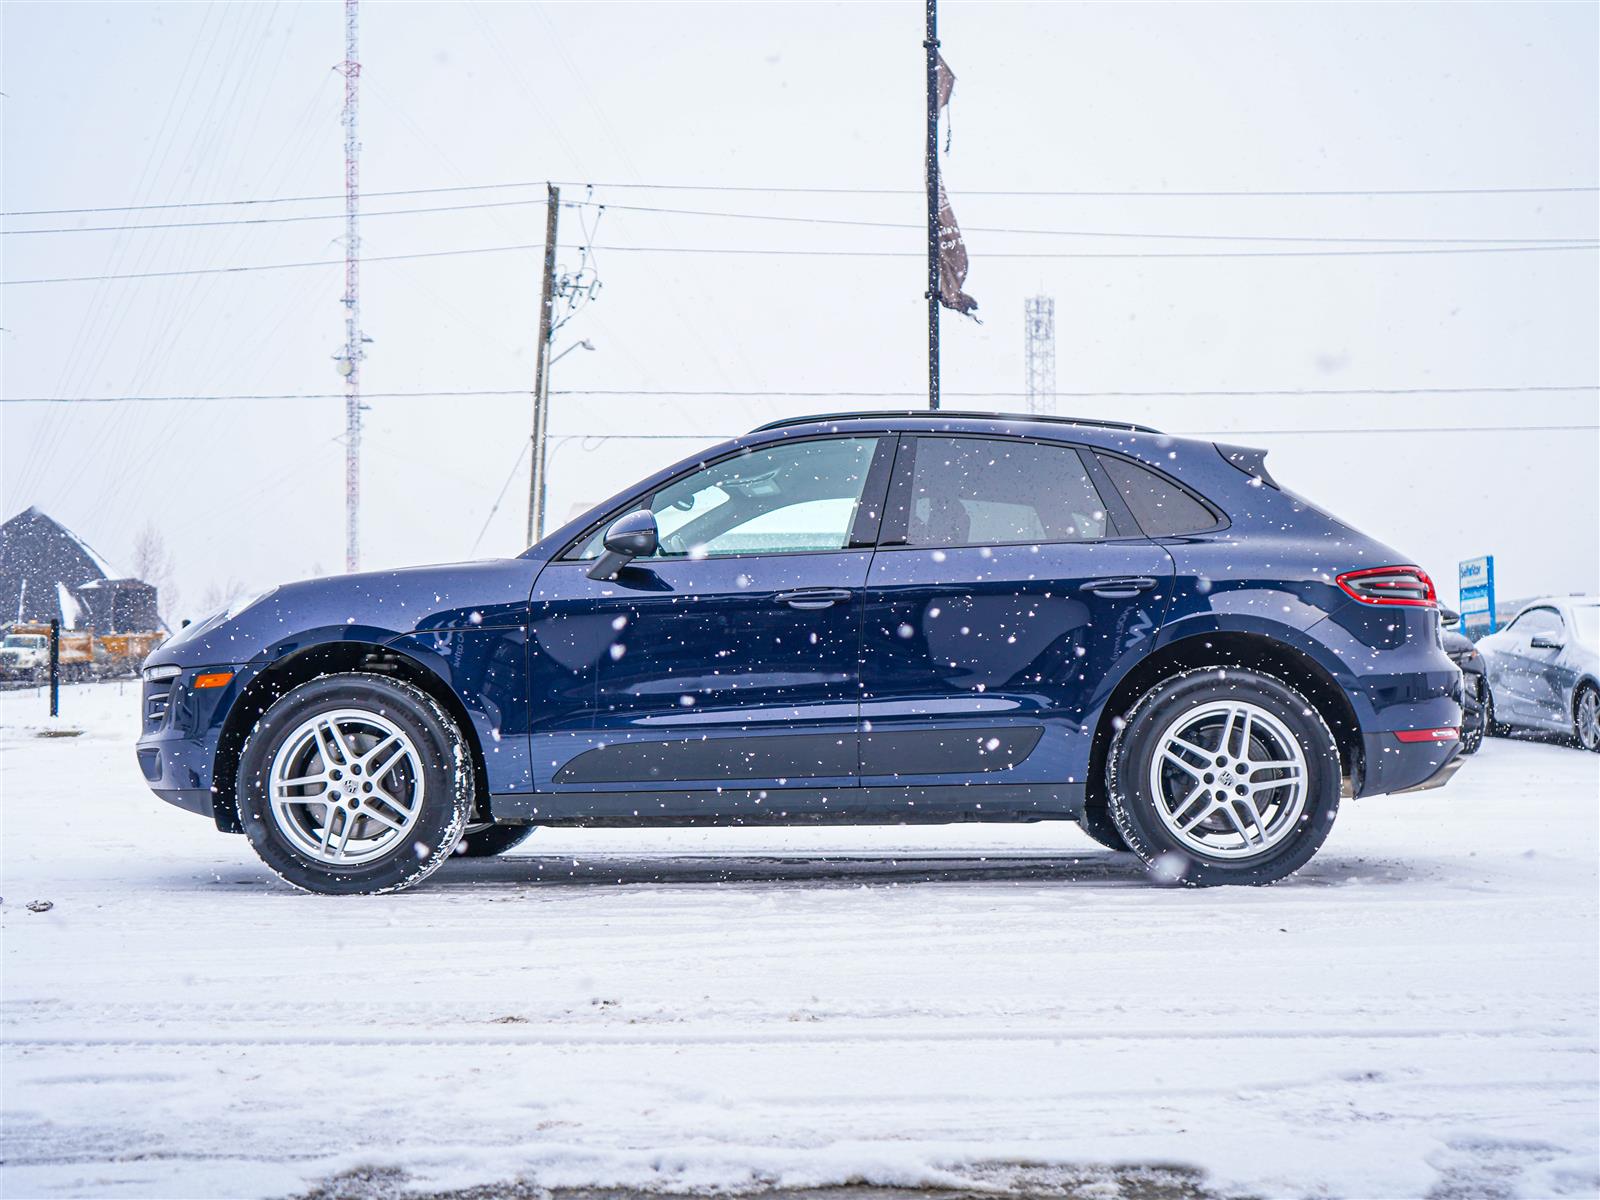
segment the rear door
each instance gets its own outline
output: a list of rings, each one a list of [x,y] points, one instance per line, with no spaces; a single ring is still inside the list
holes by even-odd
[[[862,659],[862,784],[872,786],[1056,783],[1069,795],[1085,778],[1093,729],[1088,722],[1102,681],[1149,648],[1170,596],[1173,567],[1171,556],[1136,530],[1124,504],[1101,497],[1110,484],[1091,458],[1070,445],[1009,437],[905,435],[901,438],[879,547],[867,581]],[[983,803],[974,792],[963,802]]]

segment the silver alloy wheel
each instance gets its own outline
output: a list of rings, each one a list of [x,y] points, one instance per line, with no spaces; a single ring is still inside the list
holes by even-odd
[[[424,784],[420,756],[410,737],[386,716],[365,709],[347,708],[319,714],[305,721],[284,740],[271,762],[268,783],[269,806],[274,822],[297,852],[321,864],[354,867],[385,855],[412,832],[423,806]]]
[[[1182,844],[1207,858],[1242,859],[1260,855],[1291,836],[1306,805],[1307,765],[1300,743],[1276,716],[1256,704],[1243,701],[1217,701],[1176,716],[1157,739],[1149,765],[1151,790],[1161,822]]]
[[[1577,735],[1582,747],[1592,751],[1600,747],[1600,694],[1591,687],[1585,687],[1580,695],[1576,716]]]

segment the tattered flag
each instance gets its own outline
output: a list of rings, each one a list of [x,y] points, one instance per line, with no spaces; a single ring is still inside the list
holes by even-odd
[[[968,255],[941,180],[938,193],[939,251],[939,300],[943,306],[969,316],[978,308],[977,301],[962,291],[968,268]]]
[[[938,108],[944,110],[947,122],[945,150],[948,154],[950,147],[949,104],[956,80],[954,75],[941,55],[936,55],[936,98]]]

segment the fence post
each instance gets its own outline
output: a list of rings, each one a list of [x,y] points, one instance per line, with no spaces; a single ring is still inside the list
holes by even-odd
[[[59,648],[60,622],[58,618],[52,618],[50,625],[49,657],[50,691],[50,715],[53,719],[59,715]]]

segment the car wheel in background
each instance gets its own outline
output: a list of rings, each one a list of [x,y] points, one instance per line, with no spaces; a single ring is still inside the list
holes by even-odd
[[[1488,721],[1487,702],[1487,686],[1482,678],[1469,676],[1467,686],[1475,688],[1477,704],[1475,709],[1470,712],[1463,711],[1463,724],[1460,736],[1460,753],[1465,756],[1475,753],[1481,747]]]
[[[1233,883],[1259,885],[1279,881],[1304,865],[1324,842],[1337,812],[1343,776],[1338,750],[1328,725],[1305,698],[1281,680],[1249,670],[1207,668],[1170,678],[1149,691],[1129,713],[1110,751],[1108,785],[1111,815],[1132,849],[1160,881],[1199,886]]]
[[[1484,717],[1484,731],[1488,736],[1497,737],[1504,737],[1510,735],[1510,726],[1496,719],[1494,702],[1491,688],[1486,677],[1482,685],[1482,702]]]
[[[469,829],[456,848],[456,854],[466,857],[488,857],[501,854],[522,843],[534,832],[536,827],[531,825],[488,825]]]
[[[1574,705],[1574,736],[1581,747],[1592,752],[1600,752],[1600,693],[1594,685],[1585,683],[1577,689]]]
[[[260,857],[287,882],[309,891],[331,894],[387,892],[409,887],[425,878],[451,855],[472,811],[474,787],[470,750],[454,720],[428,694],[405,682],[373,674],[355,673],[318,678],[286,693],[261,718],[243,748],[238,779],[239,813],[243,828]]]
[[[1090,803],[1085,805],[1078,822],[1083,831],[1097,843],[1113,851],[1128,852],[1130,848],[1105,803]]]

